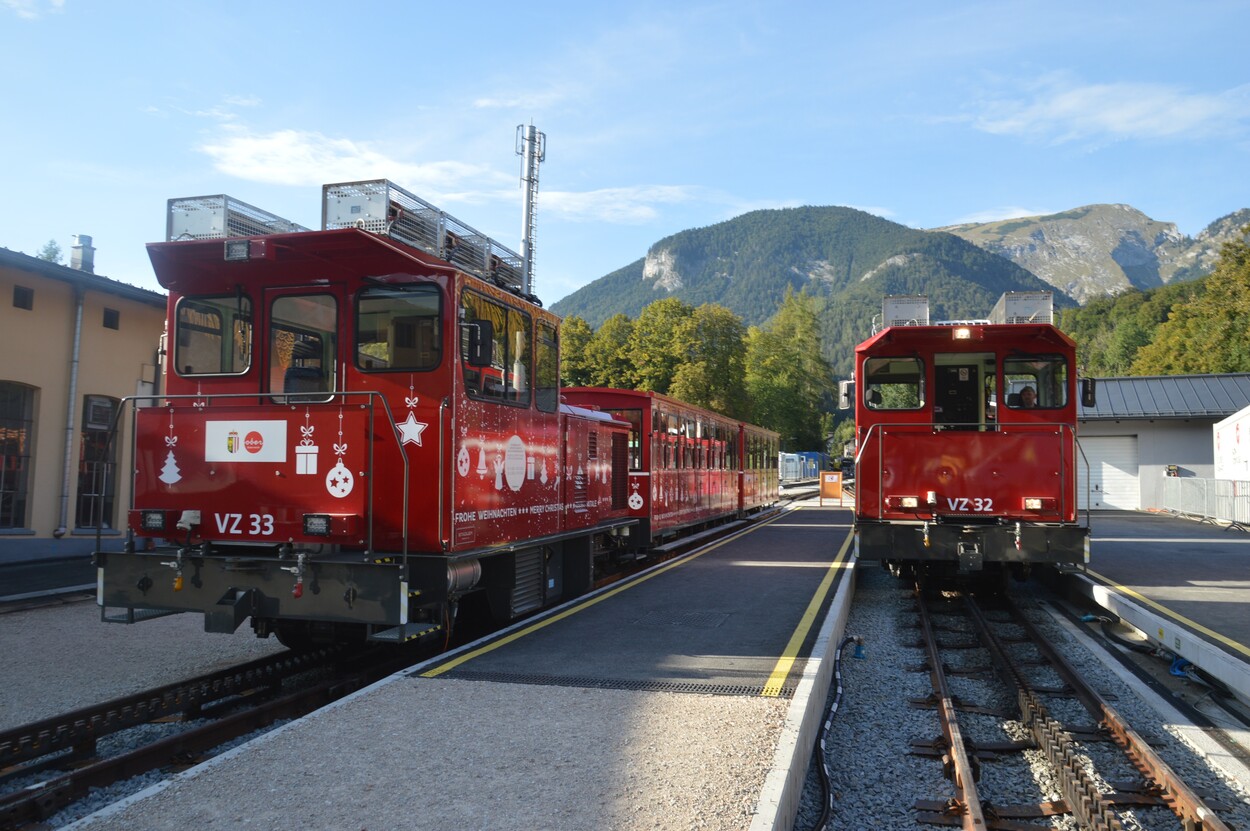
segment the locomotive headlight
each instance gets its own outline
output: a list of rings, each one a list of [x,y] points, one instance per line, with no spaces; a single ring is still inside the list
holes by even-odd
[[[971,339],[971,329],[968,327],[956,327],[953,332],[953,338],[956,340],[966,340]]]
[[[140,524],[142,529],[146,531],[161,531],[165,530],[166,524],[166,513],[162,510],[144,510],[140,512]]]
[[[919,498],[915,496],[904,496],[899,498],[900,507],[904,508],[915,509],[919,507]]]
[[[303,516],[303,529],[305,534],[309,536],[314,536],[329,537],[331,533],[331,518],[329,515],[307,514]]]
[[[1024,497],[1022,501],[1024,510],[1035,511],[1054,509],[1057,501],[1052,497]]]
[[[247,239],[229,239],[224,242],[224,261],[247,261],[250,257],[250,241]]]

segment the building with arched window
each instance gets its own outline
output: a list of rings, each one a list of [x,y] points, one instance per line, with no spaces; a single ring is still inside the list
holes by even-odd
[[[106,549],[121,546],[129,497],[130,431],[124,421],[115,441],[109,439],[121,398],[159,391],[158,353],[167,303],[163,294],[94,275],[90,237],[77,237],[70,267],[0,248],[0,564],[89,554],[95,547],[98,532]]]

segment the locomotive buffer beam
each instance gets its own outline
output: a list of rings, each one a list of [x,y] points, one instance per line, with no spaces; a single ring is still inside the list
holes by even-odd
[[[264,596],[256,589],[243,589],[231,588],[212,606],[205,609],[204,626],[206,632],[228,634],[235,632],[245,619],[262,611]]]

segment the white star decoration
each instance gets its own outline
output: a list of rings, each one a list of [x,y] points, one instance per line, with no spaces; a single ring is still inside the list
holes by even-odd
[[[401,444],[405,444],[410,442],[415,443],[418,447],[422,446],[422,434],[428,425],[424,423],[416,421],[413,413],[410,410],[406,421],[395,424],[401,435]]]

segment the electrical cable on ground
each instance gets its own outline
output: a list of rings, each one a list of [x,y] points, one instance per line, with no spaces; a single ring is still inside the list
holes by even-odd
[[[841,661],[843,651],[848,644],[854,642],[856,645],[853,657],[861,659],[867,658],[863,651],[863,640],[861,636],[845,636],[835,652],[833,675],[835,691],[827,716],[819,732],[814,753],[818,755],[820,763],[817,768],[821,791],[821,813],[812,831],[823,831],[826,827],[833,805],[833,795],[831,787],[826,750],[826,737],[841,700],[843,690],[841,675]]]

